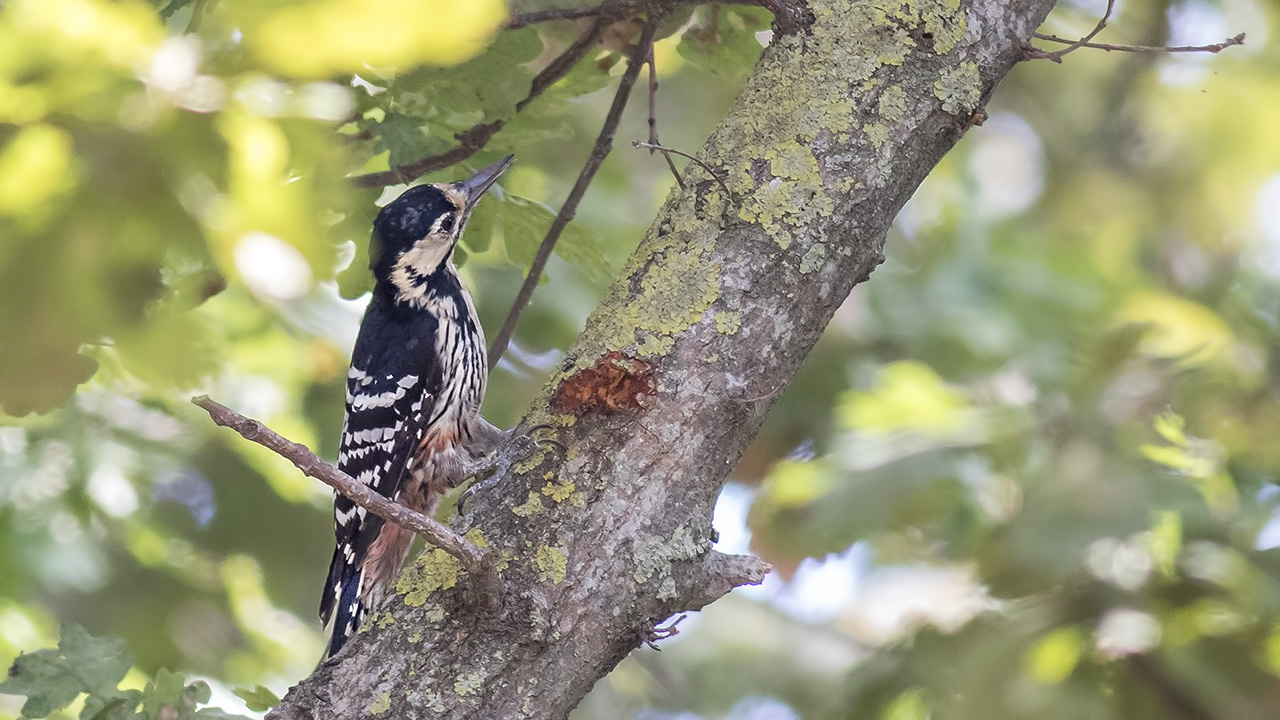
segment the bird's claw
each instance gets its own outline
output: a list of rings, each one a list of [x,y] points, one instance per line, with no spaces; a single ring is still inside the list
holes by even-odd
[[[661,652],[661,648],[657,645],[657,641],[669,638],[679,634],[678,626],[682,621],[686,619],[687,615],[683,613],[674,618],[667,625],[655,624],[642,632],[642,643],[655,651]]]
[[[564,452],[564,445],[555,440],[534,438],[533,433],[554,427],[539,425],[523,431],[518,427],[508,431],[506,439],[491,453],[479,460],[474,460],[464,466],[464,478],[477,478],[474,482],[461,493],[457,502],[457,510],[461,515],[465,510],[466,503],[476,494],[492,489],[506,477],[513,465],[530,457],[542,447],[550,446],[558,448],[560,452]]]

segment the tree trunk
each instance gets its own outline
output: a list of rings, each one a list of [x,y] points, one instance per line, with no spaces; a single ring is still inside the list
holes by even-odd
[[[727,117],[698,156],[718,177],[691,162],[684,191],[675,190],[532,411],[528,422],[556,426],[567,451],[542,450],[476,503],[462,522],[472,539],[502,551],[503,607],[497,614],[480,610],[456,561],[441,550],[427,550],[405,569],[395,595],[339,657],[296,686],[271,715],[275,718],[561,718],[660,621],[677,612],[701,608],[740,584],[760,582],[768,567],[757,559],[712,551],[712,509],[720,489],[772,403],[797,369],[842,301],[881,262],[885,233],[917,185],[969,127],[990,92],[1021,56],[1024,44],[1054,4],[1052,0],[810,0],[806,7],[790,1],[798,29],[776,34]]]

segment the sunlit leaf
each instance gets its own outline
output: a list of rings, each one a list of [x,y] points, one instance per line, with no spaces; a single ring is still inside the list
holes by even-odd
[[[904,361],[887,365],[881,372],[878,386],[871,391],[863,393],[851,393],[843,400],[839,412],[840,421],[846,428],[877,432],[887,432],[909,430],[925,433],[944,434],[956,430],[962,421],[960,411],[970,404],[961,394],[950,388],[927,366],[917,362]]]
[[[457,3],[444,0],[376,0],[368,3],[355,0],[327,0],[315,3],[278,3],[261,7],[249,2],[236,2],[235,9],[243,19],[245,42],[264,63],[284,73],[299,77],[327,77],[337,74],[363,71],[367,67],[403,67],[426,63],[447,65],[461,62],[483,50],[506,13],[505,4],[496,0]]]
[[[1055,685],[1065,681],[1074,671],[1084,648],[1084,640],[1076,628],[1064,627],[1053,631],[1038,642],[1029,652],[1026,661],[1026,666],[1032,677],[1044,684]]]
[[[1155,293],[1140,293],[1131,298],[1119,312],[1118,318],[1121,323],[1149,324],[1150,328],[1142,343],[1143,350],[1154,355],[1177,359],[1189,365],[1202,364],[1217,357],[1228,347],[1232,340],[1231,330],[1220,317],[1202,305],[1171,295]]]

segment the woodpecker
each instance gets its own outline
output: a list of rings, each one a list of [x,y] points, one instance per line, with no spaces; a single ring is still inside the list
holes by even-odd
[[[383,208],[375,218],[370,253],[375,286],[359,332],[347,378],[345,414],[337,466],[350,476],[388,497],[431,517],[442,494],[468,476],[476,458],[494,450],[507,435],[479,416],[488,378],[485,338],[470,296],[451,258],[475,204],[513,162],[509,155],[465,181],[414,186]],[[414,534],[362,509],[340,494],[334,500],[336,545],[319,609],[330,635],[325,658],[334,656],[358,629],[364,614],[377,606],[397,574],[412,543]]]

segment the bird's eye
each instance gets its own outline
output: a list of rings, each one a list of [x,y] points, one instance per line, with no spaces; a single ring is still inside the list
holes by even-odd
[[[454,227],[454,215],[445,215],[440,224],[440,229],[444,232],[451,232]]]

